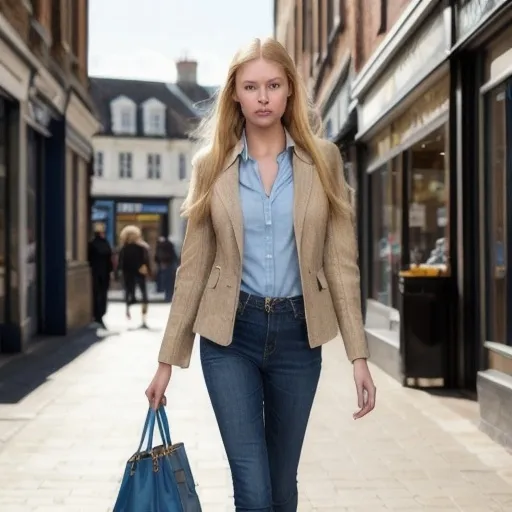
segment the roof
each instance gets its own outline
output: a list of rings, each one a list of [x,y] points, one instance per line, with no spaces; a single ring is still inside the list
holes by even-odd
[[[110,105],[112,101],[121,96],[129,98],[137,105],[139,112],[143,103],[150,99],[155,99],[166,105],[166,138],[187,138],[190,131],[197,123],[204,108],[204,104],[208,104],[211,97],[211,90],[198,84],[168,84],[164,82],[157,82],[138,80],[97,77],[90,77],[90,84],[91,96],[100,115],[103,126],[102,135],[113,135],[112,130],[111,110]],[[143,115],[137,115],[137,128],[136,137],[145,137],[146,135],[143,130]],[[200,104],[201,108],[197,108]]]

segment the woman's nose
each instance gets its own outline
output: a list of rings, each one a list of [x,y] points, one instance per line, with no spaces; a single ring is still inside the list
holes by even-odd
[[[261,93],[260,95],[259,102],[263,104],[267,104],[268,103],[268,99],[265,93]]]

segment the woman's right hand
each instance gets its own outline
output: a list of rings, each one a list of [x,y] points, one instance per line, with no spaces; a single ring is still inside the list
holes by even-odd
[[[152,381],[151,382],[145,393],[150,405],[156,411],[160,405],[166,405],[167,401],[164,393],[169,383],[172,373],[172,366],[164,363],[159,363],[159,366]]]

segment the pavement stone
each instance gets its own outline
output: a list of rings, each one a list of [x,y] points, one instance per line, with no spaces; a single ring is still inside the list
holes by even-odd
[[[340,341],[325,345],[323,372],[309,427],[299,474],[300,512],[460,511],[475,512],[512,511],[512,455],[480,431],[474,415],[464,414],[447,399],[421,391],[404,388],[377,368],[372,369],[378,392],[377,409],[361,421],[351,419],[356,404],[352,373]],[[110,304],[107,320],[109,331],[91,343],[83,339],[62,345],[58,352],[42,356],[41,384],[20,400],[8,404],[9,387],[0,387],[0,512],[107,512],[112,510],[126,460],[136,449],[147,407],[144,391],[155,369],[155,361],[168,311],[165,304],[150,305],[148,330],[139,329],[137,315],[129,324],[124,320],[122,304]],[[185,442],[205,512],[233,512],[232,491],[227,461],[203,381],[196,349],[190,370],[176,370],[168,392],[169,410],[174,440]],[[19,382],[25,382],[32,375],[18,375]],[[466,407],[474,411],[475,403]],[[69,350],[77,357],[69,358]]]

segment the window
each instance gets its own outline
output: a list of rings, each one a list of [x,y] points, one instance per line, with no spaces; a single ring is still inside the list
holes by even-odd
[[[185,156],[182,152],[179,156],[179,180],[181,181],[185,180],[187,176],[186,169],[186,160]]]
[[[488,302],[487,307],[487,340],[504,343],[511,342],[507,335],[507,304],[508,300],[507,285],[507,162],[508,156],[506,118],[506,86],[502,85],[490,93],[487,99],[488,117],[488,160],[486,169],[488,196],[487,203],[489,210],[488,218],[487,263]]]
[[[148,179],[161,179],[161,158],[160,154],[155,154],[151,153],[147,155],[147,175]]]
[[[132,132],[133,128],[133,123],[134,125],[133,118],[132,109],[126,107],[121,110],[121,117],[120,115],[121,121],[121,131],[125,133],[127,133]]]
[[[148,132],[152,134],[164,134],[164,117],[162,112],[158,111],[152,111],[149,116],[149,128]]]
[[[408,231],[409,260],[411,264],[424,264],[437,266],[449,273],[449,243],[448,218],[449,194],[448,159],[445,152],[447,139],[445,127],[427,136],[410,150],[410,171],[408,175],[408,202],[409,206]]]
[[[402,244],[401,240],[402,224],[402,156],[398,155],[395,159],[373,172],[370,176],[370,182],[372,197],[372,228],[373,250],[373,268],[372,272],[373,282],[371,293],[372,298],[390,307],[398,308],[398,274],[401,268]]]
[[[143,103],[141,107],[142,107],[144,127],[144,133],[150,136],[152,135],[161,136],[165,135],[165,131],[166,107],[164,103],[155,98],[150,98]]]
[[[119,155],[119,178],[124,179],[128,179],[132,178],[132,154],[127,152],[120,152]]]
[[[103,165],[104,157],[103,152],[99,151],[95,153],[94,166],[94,176],[97,177],[103,177],[103,170],[104,172]]]

